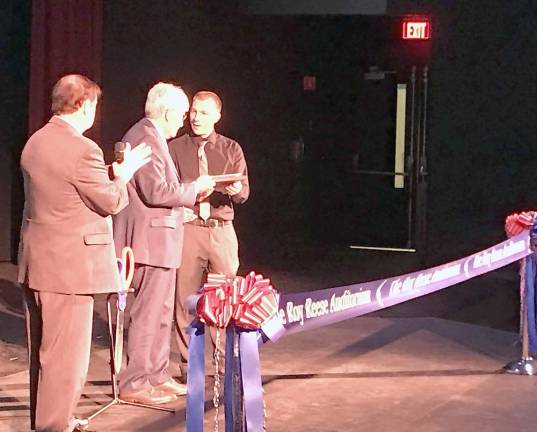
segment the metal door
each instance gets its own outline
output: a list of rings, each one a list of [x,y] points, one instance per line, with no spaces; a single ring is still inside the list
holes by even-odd
[[[329,35],[333,44],[326,49],[326,44],[314,44],[310,53],[309,74],[316,77],[317,89],[304,95],[306,133],[305,154],[307,171],[305,203],[311,235],[322,242],[333,242],[359,248],[383,248],[412,251],[425,242],[426,148],[426,127],[429,46],[406,45],[394,35],[394,28],[399,26],[400,20],[388,17],[366,18],[354,18],[356,27],[340,24],[349,18],[335,19],[318,25],[317,34],[324,40]]]

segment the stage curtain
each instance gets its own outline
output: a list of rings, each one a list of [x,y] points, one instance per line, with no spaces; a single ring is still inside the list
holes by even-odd
[[[101,70],[102,35],[103,21],[103,0],[32,0],[31,44],[30,61],[28,130],[30,135],[41,127],[50,118],[50,95],[53,84],[62,76],[68,73],[80,73],[86,75],[100,85]],[[97,110],[95,126],[86,134],[98,142],[100,141],[100,110]]]

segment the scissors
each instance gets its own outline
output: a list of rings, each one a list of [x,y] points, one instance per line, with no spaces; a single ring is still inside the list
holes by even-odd
[[[129,246],[122,249],[121,259],[118,258],[118,264],[120,277],[121,287],[118,293],[115,336],[114,357],[114,370],[117,375],[122,368],[124,321],[124,316],[127,300],[127,295],[130,289],[134,274],[134,255],[132,250]]]

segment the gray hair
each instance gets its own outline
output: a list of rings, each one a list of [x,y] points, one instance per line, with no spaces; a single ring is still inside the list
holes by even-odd
[[[148,118],[155,119],[162,117],[168,109],[174,109],[187,111],[189,104],[188,99],[181,87],[169,83],[159,82],[150,89],[148,93],[145,105],[145,114]]]

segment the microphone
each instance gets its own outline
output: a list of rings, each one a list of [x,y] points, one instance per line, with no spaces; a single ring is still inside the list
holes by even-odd
[[[116,162],[121,164],[124,160],[124,156],[126,147],[126,143],[119,141],[114,144],[114,157]]]

